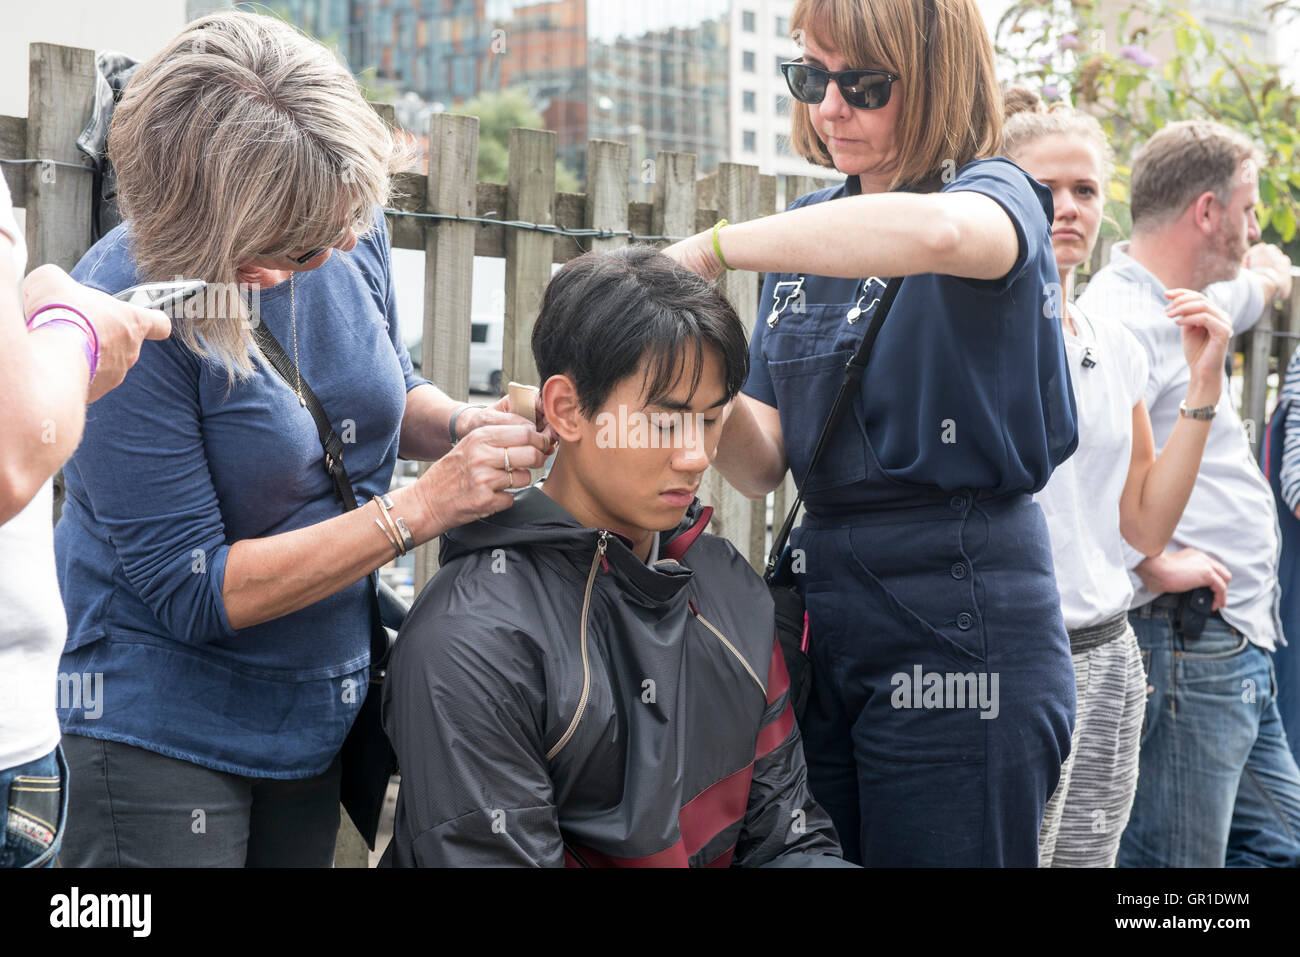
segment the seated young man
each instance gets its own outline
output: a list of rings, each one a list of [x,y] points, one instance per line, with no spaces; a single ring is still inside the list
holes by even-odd
[[[517,494],[513,507],[445,535],[439,571],[413,605],[395,648],[383,701],[384,722],[402,767],[394,834],[382,866],[534,865],[611,866],[844,865],[829,816],[812,800],[767,587],[726,539],[703,533],[711,513],[694,495],[715,451],[724,410],[747,377],[746,335],[733,309],[715,288],[646,246],[573,259],[550,282],[532,339],[546,421],[560,442],[546,481]]]

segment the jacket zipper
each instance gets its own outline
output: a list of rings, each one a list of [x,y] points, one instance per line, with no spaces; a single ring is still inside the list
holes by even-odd
[[[591,596],[597,571],[605,560],[609,531],[601,530],[598,537],[596,553],[593,558],[585,589],[581,615],[580,644],[583,669],[583,684],[581,694],[575,714],[564,734],[546,754],[547,761],[555,757],[569,741],[574,733],[585,709],[590,694],[590,673],[587,648],[588,622]]]
[[[735,657],[758,686],[766,701],[767,695],[767,690],[752,667],[729,640],[710,622],[699,613],[693,601],[689,601],[690,610],[697,620],[716,636]]]

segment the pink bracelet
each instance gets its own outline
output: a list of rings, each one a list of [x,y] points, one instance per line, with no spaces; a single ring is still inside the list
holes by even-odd
[[[100,359],[100,347],[99,338],[93,323],[79,310],[64,303],[49,303],[37,309],[27,320],[27,328],[30,332],[48,324],[62,323],[75,327],[84,334],[86,355],[89,367],[89,381],[93,382]],[[38,317],[51,310],[59,310],[58,314],[50,316],[43,321],[38,322]]]

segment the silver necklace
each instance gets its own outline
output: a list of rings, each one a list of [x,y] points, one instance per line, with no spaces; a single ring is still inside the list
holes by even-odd
[[[291,302],[291,322],[293,342],[295,371],[297,382],[296,393],[301,406],[305,407],[306,403],[302,391],[302,379],[299,366],[298,349],[298,342],[296,328],[296,307],[294,291],[294,273],[291,271],[289,283]]]

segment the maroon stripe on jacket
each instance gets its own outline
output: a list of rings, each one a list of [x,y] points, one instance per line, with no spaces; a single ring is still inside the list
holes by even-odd
[[[791,704],[788,701],[780,717],[763,728],[758,735],[756,746],[755,761],[759,760],[766,756],[778,747],[788,738],[794,725],[794,716]]]
[[[590,867],[688,867],[689,859],[717,835],[743,818],[747,806],[753,768],[751,764],[711,785],[681,808],[679,815],[680,838],[673,845],[655,854],[633,858],[614,857],[584,846],[575,845],[575,849]],[[727,866],[732,850],[707,866]],[[576,867],[581,865],[566,851],[565,866]],[[725,856],[727,863],[720,863]]]
[[[790,681],[779,642],[774,639],[772,657],[769,667],[767,685],[767,704],[772,704],[790,688]]]

